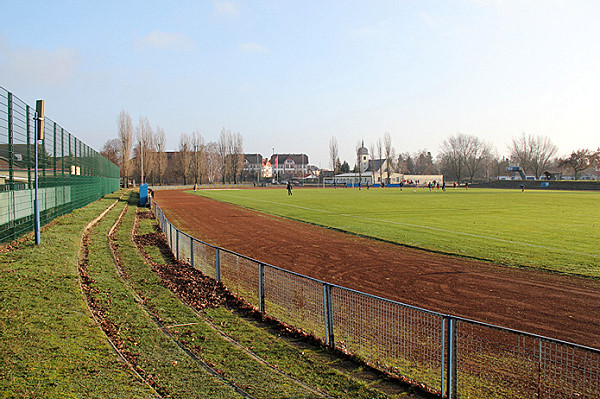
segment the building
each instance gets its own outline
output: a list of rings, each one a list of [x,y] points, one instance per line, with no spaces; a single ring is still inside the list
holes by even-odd
[[[354,172],[334,175],[336,177],[328,177],[324,178],[325,184],[329,184],[344,185],[354,187],[359,185],[364,186],[368,185],[373,186],[379,186],[382,184],[390,186],[400,186],[400,184],[409,184],[419,186],[426,186],[430,182],[443,182],[444,178],[443,175],[411,175],[394,172],[392,166],[388,164],[388,159],[371,159],[369,155],[368,151],[363,142],[362,146],[357,150],[357,154],[359,161],[359,165],[360,172]],[[388,167],[390,171],[388,180]]]
[[[243,175],[246,177],[252,177],[256,178],[258,172],[262,175],[263,163],[263,159],[261,154],[256,153],[254,154],[243,154]]]
[[[309,160],[307,154],[273,154],[270,159],[270,162],[273,167],[273,175],[278,177],[280,180],[293,179],[293,178],[300,179],[304,179],[309,173]]]
[[[394,172],[390,174],[389,182],[387,182],[387,173],[381,176],[378,173],[374,175],[369,173],[368,174],[362,173],[361,174],[352,172],[353,173],[348,173],[335,175],[335,181],[333,177],[324,177],[324,184],[333,185],[334,183],[339,186],[357,187],[360,181],[360,186],[373,186],[377,187],[381,186],[381,178],[382,178],[385,186],[395,187],[399,187],[400,184],[421,187],[427,186],[431,182],[441,183],[445,180],[443,175],[411,175]]]
[[[157,168],[148,168],[145,181],[151,184],[194,184],[197,179],[200,184],[215,184],[223,181],[223,166],[219,154],[214,150],[205,150],[198,159],[199,163],[195,165],[193,152],[184,157],[184,153],[177,151],[164,152],[165,170],[159,178]],[[271,159],[265,158],[259,153],[241,154],[241,167],[237,167],[237,175],[235,179],[228,176],[227,180],[233,182],[246,182],[250,183],[267,180],[275,179],[277,170],[279,173],[279,181],[290,180],[314,180],[319,178],[320,170],[316,166],[308,164],[308,156],[304,154],[275,154]],[[131,176],[140,176],[139,165],[136,158],[133,158]],[[275,169],[272,164],[272,159],[277,159],[279,168]],[[0,152],[0,168],[2,164]],[[184,168],[184,163],[189,166]],[[229,153],[226,157],[232,157]]]

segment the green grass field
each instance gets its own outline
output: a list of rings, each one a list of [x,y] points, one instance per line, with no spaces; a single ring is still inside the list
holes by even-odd
[[[598,278],[600,274],[600,192],[494,190],[490,189],[449,189],[445,192],[422,189],[375,188],[369,189],[294,189],[294,196],[288,196],[286,191],[281,189],[231,190],[200,190],[197,194],[267,213],[419,248],[489,261],[510,266],[524,266]]]

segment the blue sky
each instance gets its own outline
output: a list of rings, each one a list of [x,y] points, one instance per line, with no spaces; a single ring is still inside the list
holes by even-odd
[[[177,150],[180,134],[199,131],[208,142],[217,140],[222,127],[243,135],[245,152],[305,152],[316,166],[329,167],[328,146],[332,136],[337,137],[341,158],[353,165],[356,142],[363,139],[367,146],[389,132],[397,153],[428,149],[436,156],[444,139],[459,132],[477,136],[495,145],[500,155],[506,154],[511,139],[524,133],[547,136],[558,146],[560,156],[580,148],[600,148],[600,1],[475,1],[295,1],[259,0],[250,2],[234,1],[11,1],[1,6],[0,43],[0,85],[29,104],[40,98],[46,99],[46,114],[98,151],[108,139],[117,137],[116,119],[122,108],[130,113],[135,123],[143,116],[166,131],[168,149]]]

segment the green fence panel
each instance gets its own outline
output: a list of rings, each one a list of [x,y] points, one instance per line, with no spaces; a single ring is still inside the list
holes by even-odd
[[[118,167],[49,118],[45,117],[44,140],[36,142],[34,131],[34,117],[35,107],[31,107],[0,86],[0,242],[9,242],[33,230],[34,166],[35,145],[38,145],[38,158],[40,221],[43,226],[57,217],[68,213],[119,189],[120,185],[120,171]]]

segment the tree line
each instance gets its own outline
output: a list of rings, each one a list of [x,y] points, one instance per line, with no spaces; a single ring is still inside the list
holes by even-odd
[[[576,180],[582,172],[591,168],[595,165],[600,166],[600,150],[580,149],[563,158],[556,156],[558,149],[548,137],[525,134],[512,139],[508,149],[508,157],[499,155],[495,147],[474,135],[458,133],[447,138],[442,142],[437,158],[425,148],[412,154],[408,152],[396,153],[390,134],[386,132],[384,136],[369,145],[370,169],[372,174],[379,173],[380,181],[390,181],[390,173],[417,174],[443,174],[446,180],[461,182],[466,181],[470,182],[494,179],[507,174],[507,168],[513,165],[521,167],[525,174],[539,178],[549,170],[560,170],[566,174],[572,172]],[[339,157],[337,139],[332,137],[329,144],[330,163],[335,174],[349,172],[349,168],[344,170],[345,161],[341,163]],[[364,143],[358,142],[356,146],[357,160],[353,172],[361,174],[360,163],[360,150]],[[381,168],[376,162],[384,163],[389,167]]]
[[[403,152],[397,153],[392,144],[392,137],[387,131],[382,137],[369,144],[370,171],[375,182],[375,173],[379,173],[380,181],[390,181],[390,173],[417,174],[443,174],[449,181],[468,182],[494,179],[507,174],[507,166],[519,165],[525,174],[540,178],[547,170],[561,170],[566,174],[572,172],[575,179],[595,165],[600,166],[600,149],[580,149],[563,158],[556,156],[558,149],[548,137],[524,133],[512,139],[508,147],[508,156],[500,156],[494,146],[473,135],[458,133],[448,137],[441,143],[437,158],[428,149],[422,149],[413,153]],[[140,117],[135,128],[128,112],[122,110],[117,119],[118,138],[106,141],[101,153],[121,168],[121,175],[127,185],[130,179],[155,184],[178,181],[187,184],[239,183],[244,176],[243,136],[223,128],[217,141],[208,141],[198,132],[180,134],[178,151],[167,154],[165,132],[161,127],[152,128],[147,117]],[[359,140],[356,145],[356,158],[353,170],[348,162],[340,160],[337,139],[332,136],[329,145],[329,155],[331,167],[335,174],[353,172],[362,174],[360,152],[364,144]],[[390,167],[380,168],[376,162],[384,163]]]
[[[242,174],[243,164],[243,139],[242,135],[223,128],[217,141],[206,142],[203,136],[199,132],[195,131],[190,134],[184,133],[180,135],[178,151],[169,154],[166,150],[166,138],[164,130],[160,127],[152,128],[147,117],[140,117],[138,124],[134,127],[131,116],[123,109],[117,119],[117,126],[118,138],[108,140],[103,147],[101,154],[121,168],[121,175],[126,186],[130,184],[130,179],[137,180],[141,183],[163,184],[166,179],[171,183],[175,180],[182,181],[184,185],[190,184],[239,183]]]

